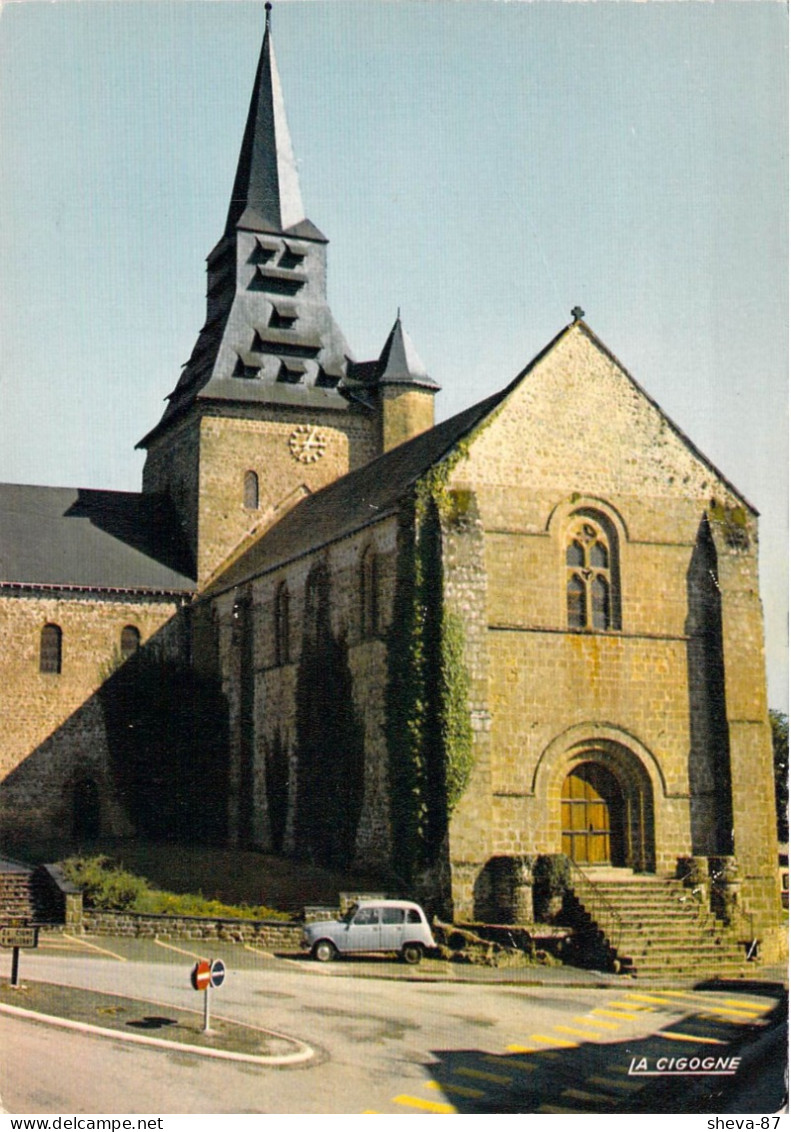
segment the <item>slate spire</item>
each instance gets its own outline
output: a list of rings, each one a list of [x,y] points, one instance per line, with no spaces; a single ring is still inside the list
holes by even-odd
[[[436,390],[440,388],[428,374],[422,361],[419,356],[409,335],[403,327],[399,313],[379,358],[377,380],[379,385],[414,385]]]
[[[271,34],[271,4],[267,4],[266,27],[237,168],[225,231],[228,236],[237,226],[256,231],[285,232],[305,219],[298,178]]]

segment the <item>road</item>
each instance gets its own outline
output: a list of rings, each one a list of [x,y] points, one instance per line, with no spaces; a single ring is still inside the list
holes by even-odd
[[[378,969],[376,964],[347,961],[323,967],[309,961],[262,959],[238,949],[224,948],[229,977],[214,998],[213,1013],[286,1033],[311,1043],[318,1056],[302,1068],[274,1068],[234,1064],[127,1044],[0,1015],[0,1094],[9,1113],[289,1113],[616,1112],[630,1106],[656,1112],[677,1102],[680,1084],[701,1090],[694,1111],[733,1111],[739,1082],[722,1076],[668,1081],[628,1075],[635,1058],[724,1055],[737,1034],[766,1042],[783,989],[754,982],[737,989],[656,991],[629,980],[607,988],[516,985],[360,977]],[[141,997],[163,1004],[200,1008],[200,997],[189,988],[190,944],[148,949],[95,940],[116,954],[88,953],[81,944],[63,953],[51,949],[23,955],[22,976]],[[753,1112],[776,1112],[782,1102],[782,1043],[775,1043],[776,1073],[768,1073],[763,1091],[750,1097]],[[381,959],[377,973],[392,974],[393,964]],[[0,977],[9,975],[7,954],[0,961]]]

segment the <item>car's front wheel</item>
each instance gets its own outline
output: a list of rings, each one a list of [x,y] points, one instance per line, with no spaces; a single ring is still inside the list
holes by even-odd
[[[402,949],[402,957],[405,963],[412,965],[420,964],[423,954],[423,949],[421,943],[406,943]]]
[[[329,940],[320,940],[314,946],[312,950],[312,957],[319,962],[328,962],[334,960],[337,955],[337,950],[334,944]]]

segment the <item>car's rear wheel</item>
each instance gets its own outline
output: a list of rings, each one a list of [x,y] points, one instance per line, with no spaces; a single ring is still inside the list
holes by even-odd
[[[419,964],[423,956],[423,949],[421,943],[406,943],[402,949],[402,957],[405,963],[412,965]]]
[[[320,940],[314,946],[312,950],[312,957],[319,962],[328,962],[334,960],[338,954],[335,945],[329,940]]]

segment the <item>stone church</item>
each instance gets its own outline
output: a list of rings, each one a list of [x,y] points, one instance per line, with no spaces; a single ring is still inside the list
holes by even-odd
[[[377,359],[356,361],[326,302],[326,238],[304,213],[268,20],[224,232],[208,256],[207,318],[158,424],[139,442],[147,452],[141,493],[4,485],[0,486],[0,621],[3,639],[0,819],[5,843],[166,833],[171,818],[193,835],[380,873],[396,889],[419,893],[456,917],[495,916],[504,884],[539,855],[564,854],[588,878],[600,870],[670,878],[683,862],[728,861],[752,935],[771,941],[779,909],[771,743],[766,699],[756,511],[664,413],[574,309],[571,321],[500,392],[435,426],[435,384],[398,318]],[[204,797],[181,790],[185,767],[167,762],[180,743],[196,774],[214,777],[219,803],[207,817]]]

